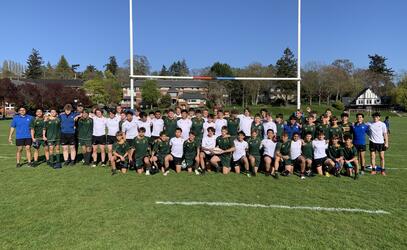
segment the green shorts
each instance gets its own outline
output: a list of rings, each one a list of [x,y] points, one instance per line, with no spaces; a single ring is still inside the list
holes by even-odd
[[[49,146],[55,146],[60,145],[60,140],[58,139],[56,140],[47,140],[48,147]]]
[[[191,167],[195,165],[195,158],[190,159],[192,158],[186,158],[183,160],[185,160],[187,167]]]
[[[79,143],[81,147],[82,146],[91,147],[92,145],[92,140],[91,138],[89,139],[79,139]]]
[[[33,147],[37,149],[39,149],[41,147],[47,147],[48,145],[47,141],[45,141],[42,139],[36,138],[35,143],[33,141]]]
[[[218,157],[220,158],[222,167],[226,167],[230,168],[231,166],[231,154],[223,154]]]
[[[293,165],[293,161],[290,159],[282,159],[283,164],[286,165]]]
[[[143,168],[144,164],[144,159],[149,156],[143,156],[141,157],[137,157],[135,160],[135,165],[136,169],[140,169]]]
[[[127,144],[128,144],[130,149],[134,149],[135,148],[134,144],[135,140],[133,139],[126,139]]]
[[[259,155],[249,155],[255,159],[255,166],[258,167],[259,167],[259,166],[261,163],[261,156]]]

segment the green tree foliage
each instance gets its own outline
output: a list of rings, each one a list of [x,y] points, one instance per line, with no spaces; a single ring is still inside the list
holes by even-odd
[[[276,63],[276,76],[279,77],[296,77],[297,75],[297,61],[292,51],[288,48],[286,48],[283,55]],[[296,88],[296,84],[295,81],[277,81],[276,83],[276,87],[281,90],[280,91],[284,98],[284,103],[287,104],[290,96],[293,95]]]
[[[182,61],[177,61],[172,64],[169,68],[169,75],[174,76],[188,76],[189,74],[189,69],[185,60],[184,58]]]
[[[97,69],[94,65],[88,65],[85,70],[82,74],[82,77],[85,81],[90,80],[97,78],[101,78],[103,77],[103,73]]]
[[[141,87],[141,93],[143,102],[147,105],[152,106],[156,106],[160,97],[161,97],[161,94],[159,90],[157,82],[154,80],[146,80]]]
[[[10,69],[9,64],[7,60],[5,60],[4,62],[3,60],[2,71],[2,77],[4,78],[8,78],[13,76],[13,74]]]
[[[121,85],[117,79],[110,73],[108,73],[105,78],[97,77],[91,80],[85,81],[83,88],[86,92],[93,103],[99,104],[103,104],[107,105],[119,103],[122,99],[123,95]]]
[[[151,67],[148,58],[145,56],[135,55],[133,59],[134,65],[134,74],[137,75],[149,75],[150,73]],[[130,65],[130,60],[125,61],[125,66],[126,64],[129,69]]]
[[[55,70],[49,61],[45,67],[43,67],[43,72],[45,80],[46,79],[51,79],[55,78]]]
[[[373,90],[381,95],[390,95],[394,88],[394,84],[392,81],[394,74],[393,69],[389,68],[386,63],[387,59],[386,57],[375,54],[376,55],[368,55],[370,60],[369,67],[370,85],[373,89]]]
[[[39,79],[41,78],[43,74],[42,67],[43,61],[42,63],[42,58],[40,55],[39,51],[35,49],[32,49],[32,53],[30,55],[27,60],[27,68],[25,73],[25,77],[28,79]]]
[[[211,85],[209,89],[211,90],[208,95],[209,99],[213,99],[214,104],[224,104],[224,96],[226,97],[229,104],[233,102],[237,102],[242,103],[242,83],[235,81],[222,81],[221,84],[214,83],[209,85]],[[209,69],[209,75],[215,77],[222,76],[226,77],[230,77],[234,76],[234,72],[229,64],[219,62],[215,62]]]
[[[172,104],[172,99],[170,95],[168,94],[166,94],[162,96],[160,100],[160,106],[163,108],[169,108]]]
[[[160,76],[169,76],[170,74],[165,65],[163,65],[159,73]]]
[[[72,79],[74,75],[74,73],[68,62],[64,56],[65,55],[62,55],[56,67],[55,72],[55,77],[58,79]]]
[[[405,74],[403,78],[400,81],[397,88],[395,89],[394,94],[395,99],[396,103],[405,109],[407,109],[407,74]]]
[[[109,56],[109,63],[105,65],[106,69],[106,71],[110,71],[112,74],[116,76],[117,75],[118,67],[118,66],[115,56],[111,56],[110,58]]]

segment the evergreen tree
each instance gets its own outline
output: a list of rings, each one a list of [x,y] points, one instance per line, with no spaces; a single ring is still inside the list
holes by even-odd
[[[118,70],[118,66],[115,56],[111,56],[110,58],[109,56],[109,63],[105,65],[106,69],[106,71],[110,71],[113,75],[116,75]]]
[[[163,65],[161,70],[159,74],[161,76],[168,76],[169,75],[169,71],[167,69],[165,65]]]
[[[97,69],[94,65],[88,65],[82,75],[82,78],[85,80],[91,80],[97,78],[101,78],[103,77],[103,73]]]
[[[393,69],[388,67],[386,63],[387,58],[376,54],[374,55],[368,55],[370,60],[369,67],[370,77],[370,81],[369,85],[380,95],[390,95],[395,87],[393,82],[392,82],[394,74]]]
[[[44,68],[44,78],[49,79],[53,79],[55,74],[55,70],[49,61],[46,66]]]
[[[28,65],[27,69],[25,73],[25,77],[28,79],[40,79],[42,76],[43,71],[42,68],[43,61],[42,63],[42,58],[40,55],[38,50],[34,49],[32,49],[32,53],[31,54],[27,60],[27,65]]]
[[[64,56],[65,55],[62,55],[56,67],[55,72],[57,78],[60,79],[72,79],[74,74],[68,62]]]
[[[183,61],[177,61],[172,64],[169,68],[169,75],[174,76],[188,76],[189,74],[189,69],[187,65],[185,60],[181,60]]]
[[[369,66],[369,70],[372,72],[386,76],[391,78],[394,74],[394,70],[392,68],[388,68],[386,64],[387,58],[379,55],[377,54],[373,55],[368,55],[368,56],[370,60]]]
[[[276,73],[277,77],[296,77],[297,75],[297,61],[292,51],[288,48],[286,48],[283,55],[276,63]],[[292,94],[293,95],[295,88],[296,90],[296,85],[294,81],[278,81],[276,82],[276,86],[280,91],[284,98],[284,102],[286,106],[289,98]]]

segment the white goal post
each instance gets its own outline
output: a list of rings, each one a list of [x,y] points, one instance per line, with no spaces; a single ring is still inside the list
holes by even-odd
[[[133,0],[129,0],[129,14],[130,39],[130,93],[131,109],[134,109],[134,79],[162,79],[185,80],[216,80],[220,81],[225,80],[235,80],[258,81],[297,81],[297,109],[301,109],[301,43],[301,0],[298,0],[298,23],[297,30],[298,34],[297,39],[297,77],[286,78],[282,77],[221,77],[199,76],[165,76],[143,75],[134,75],[134,47],[133,14]]]

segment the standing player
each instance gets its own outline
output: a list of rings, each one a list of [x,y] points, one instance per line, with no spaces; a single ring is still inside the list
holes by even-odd
[[[180,118],[177,122],[178,129],[179,127],[182,131],[182,137],[185,141],[186,140],[189,138],[189,134],[192,124],[192,122],[190,118],[188,118],[188,111],[184,109],[181,112],[181,120]]]
[[[134,162],[133,163],[134,143],[134,138],[136,138],[138,134],[138,124],[136,119],[134,119],[133,114],[130,110],[126,112],[127,120],[123,123],[122,128],[122,132],[124,132],[126,141],[129,146],[129,151],[128,155],[129,161],[129,167],[133,168]]]
[[[315,120],[314,116],[308,114],[307,121],[302,127],[302,132],[301,137],[304,138],[305,138],[307,133],[311,133],[312,139],[315,137],[316,126],[314,122]]]
[[[163,119],[164,121],[164,125],[165,131],[169,138],[171,138],[175,137],[175,133],[177,126],[177,118],[176,118],[173,110],[171,108],[169,111],[168,109],[167,116]]]
[[[170,154],[165,157],[165,167],[164,176],[167,176],[169,172],[170,162],[173,162],[175,166],[176,173],[180,173],[182,169],[183,146],[185,141],[182,137],[182,130],[181,128],[177,128],[175,132],[175,137],[170,140],[171,151]]]
[[[195,140],[197,141],[198,145],[201,143],[203,136],[203,125],[205,121],[204,120],[202,117],[201,111],[200,110],[196,110],[195,113],[195,117],[193,118],[192,119],[191,131],[194,132],[195,136],[196,136]]]
[[[350,135],[351,133],[351,128],[352,124],[349,121],[349,114],[344,112],[344,113],[341,114],[341,121],[342,119],[340,126],[342,129],[343,136],[346,135]]]
[[[251,128],[253,121],[253,119],[250,114],[250,110],[247,108],[244,109],[244,114],[241,114],[236,117],[239,118],[239,131],[240,131],[244,132],[247,137],[247,140],[250,136],[251,132]]]
[[[212,114],[209,114],[207,120],[203,125],[204,134],[203,135],[205,138],[208,134],[208,128],[211,127],[215,129],[214,117]]]
[[[361,112],[356,115],[356,122],[353,126],[352,124],[351,130],[353,137],[353,143],[358,152],[358,159],[361,166],[361,169],[360,174],[364,174],[366,163],[365,159],[366,143],[366,136],[368,133],[369,129],[368,125],[364,123],[364,116]]]
[[[30,125],[32,139],[33,143],[34,153],[34,161],[32,165],[34,167],[36,167],[39,163],[38,164],[39,154],[39,150],[41,146],[44,148],[44,153],[46,162],[49,164],[49,155],[48,146],[43,139],[43,130],[45,125],[44,116],[42,109],[37,109],[36,111],[36,115],[35,119],[32,119]]]
[[[287,133],[288,139],[292,139],[294,133],[298,133],[299,134],[301,133],[301,129],[299,124],[297,122],[297,118],[294,116],[290,116],[289,123],[284,126],[284,132]]]
[[[64,107],[64,112],[59,115],[59,118],[61,122],[61,135],[60,142],[63,150],[64,166],[72,165],[71,166],[75,165],[76,155],[76,151],[75,146],[76,142],[75,133],[75,118],[78,114],[72,112],[72,105],[67,103]]]
[[[273,176],[274,178],[278,178],[278,172],[276,171],[276,167],[272,164],[275,164],[275,152],[277,144],[275,140],[275,135],[273,130],[269,129],[267,132],[267,138],[262,140],[260,148],[263,149],[263,154],[266,173],[266,176]]]
[[[230,136],[234,139],[237,138],[237,133],[238,135],[240,121],[238,117],[237,119],[238,111],[235,109],[233,109],[229,118],[227,118],[227,125]]]
[[[330,116],[326,114],[324,114],[321,119],[321,123],[316,127],[316,133],[315,137],[317,138],[321,131],[324,135],[324,138],[328,139],[329,133],[330,125],[329,127]]]
[[[253,122],[251,126],[251,131],[255,130],[259,131],[257,133],[257,135],[261,138],[264,132],[264,129],[261,116],[259,115],[261,114],[256,114]],[[251,136],[251,133],[250,134]]]
[[[243,139],[245,139],[245,135],[243,132],[239,132],[238,137],[238,138],[234,140],[234,147],[235,149],[232,154],[234,165],[236,175],[240,173],[240,166],[243,165],[245,169],[245,172],[248,177],[250,177],[250,168],[248,159],[246,155],[247,152],[249,147],[247,142]],[[253,131],[257,131],[255,128]]]
[[[57,117],[57,113],[56,109],[50,109],[50,115],[45,123],[44,129],[43,132],[43,140],[46,141],[49,147],[50,159],[50,166],[54,168],[55,169],[61,168],[60,155],[60,149],[61,127],[61,122],[59,118]]]
[[[106,164],[106,154],[105,150],[106,138],[106,121],[105,116],[104,118],[102,112],[99,108],[95,110],[95,115],[93,118],[93,132],[92,136],[93,154],[93,162],[92,167],[96,167],[97,165],[98,153],[98,148],[100,148],[101,158],[101,165],[103,168]]]
[[[276,136],[277,141],[279,141],[283,132],[284,132],[284,119],[283,114],[277,114],[275,121],[277,128],[277,130],[275,132],[273,131]]]
[[[336,116],[332,116],[331,119],[331,125],[329,129],[328,139],[330,140],[335,136],[337,136],[342,143],[343,136],[343,132],[342,129],[338,124],[338,118],[337,120]]]
[[[80,116],[81,117],[76,117],[79,118],[77,123],[78,125],[77,131],[78,135],[78,140],[79,144],[81,147],[84,161],[84,165],[88,166],[91,162],[92,146],[93,122],[93,121],[89,116],[89,114],[85,109]]]
[[[373,119],[373,122],[369,123],[369,139],[370,143],[369,146],[371,157],[371,165],[372,169],[371,173],[372,175],[376,174],[376,152],[380,153],[379,154],[381,166],[381,175],[386,176],[385,167],[385,151],[389,147],[388,134],[386,125],[380,120],[380,113],[377,112],[372,115]]]
[[[200,173],[197,169],[199,165],[199,145],[195,138],[196,138],[194,132],[191,131],[189,134],[189,138],[184,143],[183,147],[184,159],[188,171],[190,174],[194,170],[197,175],[201,174]]]
[[[228,133],[227,126],[223,126],[221,136],[217,137],[216,140],[216,146],[220,149],[218,152],[214,152],[215,154],[211,159],[211,165],[215,167],[216,172],[220,172],[219,162],[221,165],[223,174],[227,174],[230,172],[231,162],[231,153],[235,150],[234,145],[232,139]]]
[[[161,115],[161,111],[157,110],[154,113],[154,117],[151,121],[152,127],[152,131],[151,136],[152,142],[153,142],[160,137],[160,133],[164,130],[164,120],[163,120]]]
[[[257,135],[257,130],[253,130],[250,138],[248,141],[249,162],[251,167],[252,167],[252,172],[255,177],[257,174],[258,169],[261,163],[261,153],[260,149],[262,140],[260,136]]]
[[[113,152],[113,146],[116,141],[116,136],[118,131],[119,132],[120,131],[120,127],[119,122],[120,124],[120,118],[116,115],[116,111],[114,110],[110,110],[109,112],[109,116],[106,120],[107,134],[106,141],[108,153],[108,159],[110,164],[112,162]]]
[[[16,167],[19,168],[22,166],[21,162],[21,155],[24,146],[26,153],[26,157],[28,162],[28,166],[31,166],[31,152],[32,138],[30,128],[30,124],[33,118],[32,116],[26,114],[27,112],[24,107],[19,107],[18,114],[14,116],[10,126],[9,138],[8,139],[9,143],[12,144],[12,136],[16,130],[16,144],[17,148],[16,155],[16,163],[17,161]]]
[[[141,118],[138,121],[138,128],[145,128],[145,132],[144,135],[149,141],[150,143],[151,135],[151,131],[152,123],[150,118],[146,115],[148,114],[144,112],[140,112],[139,117]]]
[[[215,120],[215,136],[217,137],[221,135],[222,133],[222,128],[225,126],[227,126],[227,121],[228,120],[224,119],[224,114],[222,110],[220,110],[217,112],[217,116]]]
[[[271,113],[267,112],[265,115],[265,120],[263,122],[263,129],[264,135],[260,134],[257,135],[261,138],[262,136],[262,139],[267,138],[267,131],[270,129],[274,130],[272,131],[277,131],[277,126],[275,122],[273,121]]]
[[[142,174],[144,171],[144,166],[146,169],[146,175],[150,175],[150,167],[151,167],[149,155],[149,147],[150,143],[149,139],[145,136],[145,131],[147,130],[143,127],[139,127],[138,132],[138,136],[134,139],[135,157],[135,167],[138,174]]]

